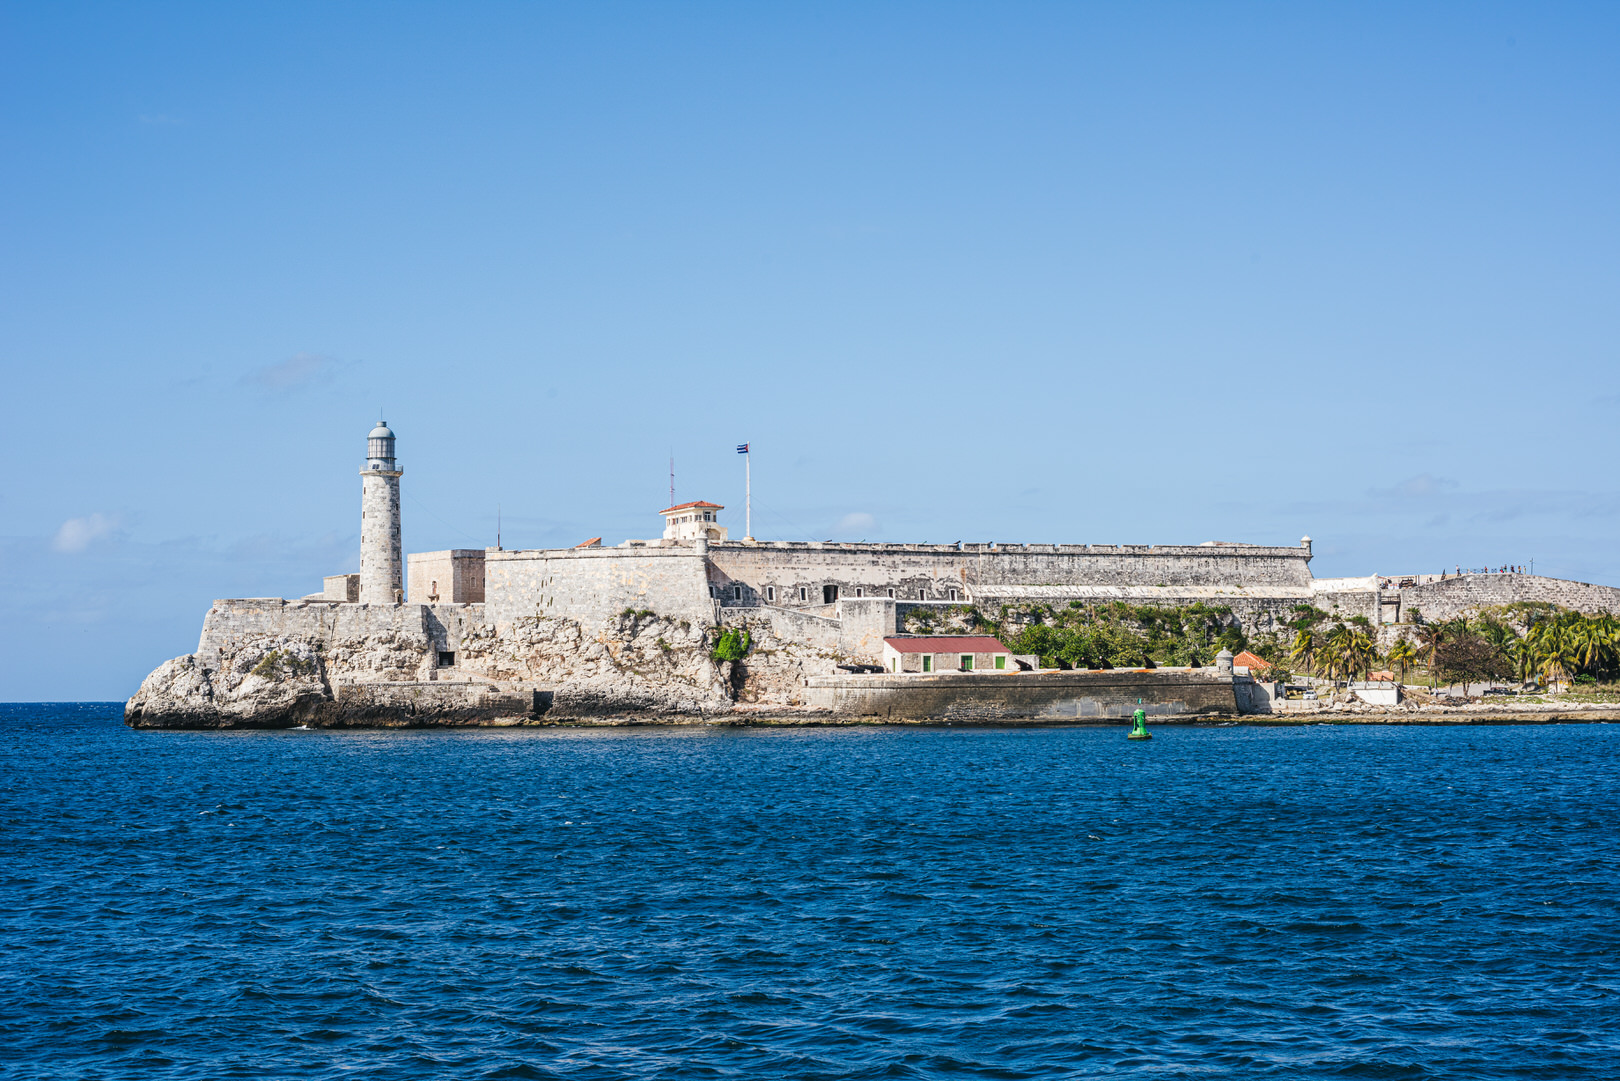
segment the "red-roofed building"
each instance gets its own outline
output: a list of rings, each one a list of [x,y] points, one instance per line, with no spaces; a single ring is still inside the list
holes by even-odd
[[[948,635],[944,636],[901,636],[887,637],[883,639],[884,669],[894,673],[926,673],[952,671],[1017,671],[1017,664],[1012,661],[1010,650],[993,636]]]
[[[1270,663],[1252,652],[1245,650],[1233,657],[1234,666],[1247,667],[1253,675],[1273,666]]]
[[[673,506],[660,512],[666,520],[664,535],[665,540],[690,541],[702,539],[712,542],[727,540],[727,530],[717,524],[717,514],[724,506],[704,501],[694,501]]]

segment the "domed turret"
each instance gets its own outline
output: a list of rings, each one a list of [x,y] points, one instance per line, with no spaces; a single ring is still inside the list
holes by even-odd
[[[368,469],[373,470],[392,471],[395,467],[395,435],[381,418],[368,435]]]

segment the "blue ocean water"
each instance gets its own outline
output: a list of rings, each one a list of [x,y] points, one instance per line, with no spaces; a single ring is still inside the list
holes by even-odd
[[[151,733],[123,729],[116,706],[1,706],[0,1075],[23,1078],[1571,1078],[1620,1076],[1620,920],[1617,916],[1620,726],[1160,728],[1151,744],[1130,744],[1120,728]]]

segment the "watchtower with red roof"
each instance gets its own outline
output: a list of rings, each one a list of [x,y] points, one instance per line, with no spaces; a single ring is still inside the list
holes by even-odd
[[[718,511],[725,508],[721,505],[703,501],[695,501],[670,507],[661,512],[666,521],[664,539],[676,541],[693,541],[701,539],[711,542],[718,542],[727,540],[727,529],[719,525],[717,519]]]

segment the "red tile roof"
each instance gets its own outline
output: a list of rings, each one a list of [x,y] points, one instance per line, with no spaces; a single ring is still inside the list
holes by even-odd
[[[723,505],[716,504],[704,501],[694,501],[673,506],[658,513],[667,514],[682,510],[701,507],[705,508],[724,509]]]
[[[1248,667],[1252,671],[1260,670],[1271,667],[1271,664],[1252,652],[1245,650],[1232,659],[1234,666]]]
[[[602,539],[601,537],[595,537],[574,546],[576,548],[581,548],[600,547]]]
[[[997,639],[987,636],[965,636],[886,637],[883,643],[901,653],[1010,653],[1009,649]]]

